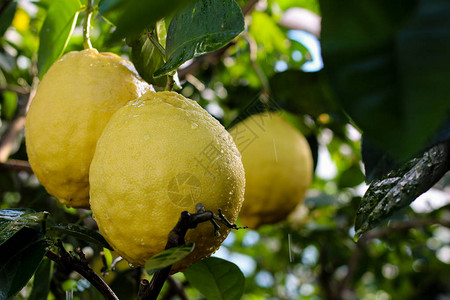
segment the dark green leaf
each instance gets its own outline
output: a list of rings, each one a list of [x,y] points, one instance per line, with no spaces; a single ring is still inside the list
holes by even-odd
[[[444,144],[440,144],[425,152],[422,157],[413,159],[404,165],[400,169],[389,172],[384,178],[372,182],[362,200],[358,209],[355,224],[356,233],[354,238],[359,238],[362,234],[371,229],[397,211],[407,206],[420,195],[429,189],[449,170],[450,162],[450,142]]]
[[[49,68],[55,61],[61,57],[66,47],[77,20],[78,15],[81,8],[81,3],[77,0],[67,0],[65,1],[53,1],[50,7],[46,18],[39,34],[40,42],[38,53],[38,67],[40,79],[44,75]]]
[[[155,73],[156,77],[176,70],[182,64],[188,60],[206,53],[214,51],[226,45],[241,32],[244,30],[244,18],[241,10],[238,4],[233,0],[196,0],[190,5],[177,13],[172,20],[169,26],[166,43],[166,63]]]
[[[132,48],[131,53],[131,57],[132,61],[135,66],[141,77],[149,83],[153,84],[160,87],[164,87],[167,81],[167,77],[154,77],[153,75],[155,71],[161,67],[164,63],[164,54],[159,51],[155,45],[155,41],[159,41],[157,36],[154,31],[145,31],[139,38],[126,43]]]
[[[36,300],[47,299],[50,289],[50,283],[52,276],[53,262],[48,259],[44,259],[39,266],[35,273],[32,290],[28,300]]]
[[[16,9],[17,5],[16,1],[8,0],[0,4],[0,37],[2,37],[9,26],[10,26],[15,14]]]
[[[351,166],[347,169],[340,173],[337,182],[339,188],[343,188],[354,187],[364,182],[365,177],[359,165],[360,164],[356,164]]]
[[[288,111],[299,114],[306,114],[316,118],[323,113],[336,113],[338,110],[336,103],[326,93],[322,78],[322,72],[312,72],[308,73],[297,70],[288,70],[288,71],[277,73],[270,78],[269,82],[275,101],[282,107]]]
[[[101,0],[99,3],[99,13],[104,14],[106,14],[111,11],[119,8],[127,2],[126,0]]]
[[[117,27],[110,39],[110,42],[118,42],[121,38],[130,37],[135,38],[144,30],[150,28],[159,20],[170,15],[178,9],[188,4],[191,0],[175,0],[170,2],[163,0],[142,1],[140,0],[130,0],[128,1],[120,1],[120,4],[113,3],[112,7],[120,8],[120,15],[116,23]]]
[[[26,227],[16,234],[0,247],[0,300],[10,299],[15,295],[23,288],[33,275],[41,262],[46,252],[47,243],[40,232]]]
[[[50,233],[54,232],[62,234],[67,234],[86,241],[90,243],[95,244],[108,249],[112,250],[112,248],[103,237],[101,234],[96,231],[87,228],[76,224],[56,224],[48,227],[47,231]]]
[[[355,0],[343,2],[328,0],[322,0],[322,53],[326,70],[330,81],[349,115],[371,140],[381,149],[388,152],[391,156],[404,161],[424,149],[444,122],[448,112],[450,88],[448,81],[450,77],[450,56],[447,51],[450,47],[450,2],[445,0],[425,0],[417,1],[387,0],[364,2]]]
[[[150,275],[156,272],[174,264],[182,260],[192,252],[194,248],[194,243],[189,243],[189,244],[182,246],[171,248],[164,251],[154,256],[147,261],[145,265],[145,269]]]
[[[367,184],[371,183],[372,181],[380,178],[385,175],[389,172],[395,169],[399,166],[397,162],[384,151],[381,150],[363,134],[362,136],[361,149],[362,160],[364,164],[365,174],[365,180]]]
[[[0,210],[0,246],[25,227],[35,228],[39,229],[42,221],[44,217],[44,213],[40,212],[34,212],[30,210]]]
[[[210,257],[199,262],[193,265],[188,269],[184,273],[189,283],[197,289],[208,299],[225,299],[230,300],[241,299],[244,290],[245,278],[240,269],[234,264],[228,261],[214,257]]]

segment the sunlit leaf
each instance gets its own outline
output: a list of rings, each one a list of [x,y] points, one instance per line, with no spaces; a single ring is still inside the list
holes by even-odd
[[[244,290],[245,278],[241,270],[234,264],[228,261],[214,257],[209,257],[193,265],[188,269],[184,273],[189,283],[197,289],[208,299],[240,300]]]
[[[135,66],[141,77],[149,83],[153,84],[160,87],[164,87],[167,81],[167,77],[154,77],[154,72],[161,67],[164,63],[164,52],[159,51],[155,43],[156,42],[160,43],[158,37],[154,30],[150,31],[144,31],[144,33],[139,36],[140,37],[126,42],[131,48],[131,57],[132,61]],[[153,39],[155,42],[152,42]]]
[[[448,113],[450,88],[448,81],[450,77],[450,57],[447,50],[450,46],[450,17],[450,2],[441,0],[415,1],[388,0],[365,2],[355,0],[343,2],[328,0],[321,0],[321,8],[323,17],[321,38],[323,59],[329,80],[348,114],[362,130],[378,147],[397,159],[406,160],[423,150],[444,123]]]
[[[358,209],[355,222],[356,238],[358,238],[364,233],[374,227],[397,211],[407,206],[420,195],[429,189],[449,170],[450,162],[450,143],[438,145],[425,152],[422,157],[414,158],[397,170],[391,171],[384,177],[378,180],[372,182],[362,200]]]
[[[238,4],[233,0],[196,0],[192,4],[178,12],[172,20],[169,26],[166,43],[166,62],[155,74],[156,77],[174,71],[182,64],[190,59],[218,49],[224,46],[234,39],[238,34],[244,30],[244,18],[241,10]]]
[[[62,56],[76,23],[81,4],[78,0],[67,0],[65,1],[53,1],[48,11],[46,18],[39,34],[40,42],[38,53],[38,66],[39,76],[42,77],[53,63]]]
[[[147,261],[145,265],[145,269],[150,275],[156,272],[176,263],[180,261],[189,255],[193,251],[194,247],[194,243],[189,243],[189,244],[181,246],[168,249],[154,256]]]
[[[44,213],[40,212],[34,212],[30,210],[8,210],[0,210],[0,246],[7,241],[22,229],[26,227],[39,229],[42,221],[44,217]]]

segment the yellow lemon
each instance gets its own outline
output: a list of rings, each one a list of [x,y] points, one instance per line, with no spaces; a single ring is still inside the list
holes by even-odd
[[[140,79],[133,66],[130,62],[112,53],[100,53],[94,49],[89,49],[79,52],[70,52],[52,65],[41,81],[26,117],[25,132],[27,152],[30,164],[36,176],[49,193],[56,197],[60,202],[72,207],[89,208],[89,185],[88,178],[89,168],[95,149],[96,143],[104,127],[114,112],[128,102],[142,95],[150,86]]]
[[[240,216],[242,223],[250,228],[257,228],[261,225],[275,223],[285,219],[304,198],[312,179],[313,160],[308,143],[302,134],[276,113],[262,113],[251,116],[230,129],[230,133],[233,137],[237,146],[241,153],[245,171],[246,182],[245,199]]]
[[[232,222],[236,221],[243,201],[245,177],[240,155],[231,137],[224,127],[195,102],[173,92],[149,92],[139,99],[132,101],[115,113],[105,128],[98,142],[90,170],[90,205],[101,233],[117,252],[135,266],[142,266],[152,256],[164,250],[170,232],[176,224],[182,211],[195,212],[196,203],[202,203],[206,209],[217,213],[219,207],[225,216]],[[185,242],[195,242],[195,250],[182,261],[174,265],[173,272],[183,270],[193,263],[211,254],[218,248],[231,230],[222,225],[219,238],[214,236],[214,229],[210,221],[188,231]]]

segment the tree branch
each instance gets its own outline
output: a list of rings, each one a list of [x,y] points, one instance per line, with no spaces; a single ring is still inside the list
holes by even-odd
[[[32,174],[33,172],[30,165],[27,161],[19,160],[14,160],[10,159],[5,162],[0,162],[0,170],[4,170],[23,171]]]
[[[33,80],[32,87],[28,96],[25,101],[23,101],[24,95],[21,97],[19,97],[19,107],[15,116],[8,125],[6,129],[2,135],[0,139],[0,162],[5,162],[8,158],[10,154],[14,144],[19,134],[23,130],[25,123],[25,116],[33,97],[34,97],[38,82],[37,76]]]
[[[219,209],[218,217],[216,216],[210,211],[205,210],[202,204],[198,203],[196,207],[196,213],[191,215],[188,211],[183,211],[177,223],[170,233],[165,248],[166,250],[171,248],[181,246],[185,244],[185,236],[188,230],[191,229],[196,228],[198,224],[209,221],[214,225],[216,235],[218,232],[219,226],[216,222],[217,220],[229,228],[236,229],[242,229],[234,224],[229,223]],[[170,273],[172,267],[171,265],[155,273],[150,283],[145,279],[141,281],[141,283],[138,295],[138,299],[143,300],[156,300],[164,284]]]
[[[90,268],[86,259],[83,253],[79,247],[74,251],[78,254],[79,258],[76,257],[72,252],[68,253],[65,249],[60,239],[58,239],[57,244],[58,250],[59,248],[60,256],[51,250],[47,251],[46,256],[58,264],[68,269],[73,270],[77,272],[90,282],[93,286],[97,288],[102,295],[108,300],[117,300],[119,299],[112,290],[101,278],[101,277]]]

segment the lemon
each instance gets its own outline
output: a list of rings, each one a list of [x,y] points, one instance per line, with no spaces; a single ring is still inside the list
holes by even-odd
[[[78,52],[74,51],[66,54],[59,61],[55,62],[44,76],[38,88],[26,117],[25,132],[27,152],[30,164],[36,176],[49,193],[56,197],[60,202],[72,207],[89,208],[89,187],[88,176],[90,163],[95,149],[96,143],[104,127],[113,113],[128,102],[142,95],[150,86],[140,79],[130,62],[112,53],[100,53],[94,49],[89,49]]]
[[[242,224],[254,229],[264,224],[271,224],[285,219],[304,198],[307,190],[312,180],[313,161],[309,145],[302,134],[276,113],[267,112],[253,115],[231,128],[230,131],[241,154],[244,167],[246,180],[245,199],[240,215]]]
[[[164,250],[170,232],[176,224],[182,211],[194,213],[196,204],[201,202],[206,209],[217,213],[219,207],[225,216],[232,222],[236,221],[243,201],[245,181],[244,171],[240,155],[231,137],[224,127],[195,102],[173,92],[149,92],[139,99],[132,101],[115,113],[105,128],[98,142],[90,170],[90,202],[94,217],[103,236],[118,253],[134,266],[143,266],[150,257]],[[221,244],[231,230],[222,225],[219,238],[214,236],[214,228],[210,222],[200,224],[197,228],[187,231],[186,242],[195,242],[195,249],[188,257],[174,265],[172,272],[183,270],[193,263],[213,253]]]

